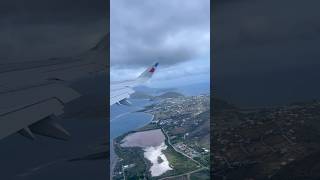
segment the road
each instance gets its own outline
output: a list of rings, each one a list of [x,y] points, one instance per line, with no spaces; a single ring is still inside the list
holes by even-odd
[[[161,127],[162,132],[164,133],[168,141],[168,144],[177,152],[183,155],[197,164],[201,167],[203,167],[203,165],[202,164],[195,160],[191,157],[184,153],[180,151],[172,145],[169,137],[165,130]]]
[[[202,170],[205,170],[207,168],[203,167],[201,168],[200,168],[196,170],[189,172],[179,175],[172,176],[159,179],[160,180],[170,179],[180,177],[187,176],[187,179],[189,180],[190,179],[190,175],[194,173],[198,172]]]
[[[198,164],[199,167],[200,168],[193,171],[178,175],[176,175],[172,176],[159,179],[159,180],[170,179],[180,177],[186,176],[187,174],[187,179],[190,179],[190,176],[191,174],[202,170],[209,169],[209,168],[204,166],[200,163],[192,158],[186,154],[180,151],[172,145],[169,137],[166,131],[161,127],[162,132],[165,134],[167,141],[168,139],[168,144],[177,152],[181,154],[191,160],[197,164]]]

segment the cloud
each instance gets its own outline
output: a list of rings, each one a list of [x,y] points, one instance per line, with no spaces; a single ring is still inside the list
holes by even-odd
[[[0,2],[0,23],[1,27],[0,32],[0,56],[1,60],[12,60],[23,61],[27,59],[38,60],[56,57],[72,56],[80,53],[94,46],[99,40],[106,33],[107,15],[106,11],[107,7],[106,1],[94,0],[59,0],[51,1],[33,0],[29,1],[7,0]]]
[[[213,21],[214,31],[214,71],[215,75],[214,83],[217,90],[217,94],[234,102],[244,105],[260,105],[267,104],[288,103],[305,98],[315,97],[319,97],[320,86],[315,81],[320,75],[319,71],[314,70],[320,68],[319,60],[320,56],[318,48],[320,37],[319,31],[320,24],[318,20],[320,16],[318,9],[320,2],[315,0],[311,0],[305,3],[298,0],[281,0],[283,1],[271,0],[267,1],[261,0],[231,0],[224,3],[221,2],[216,4]]]
[[[55,23],[66,23],[70,24],[79,23],[84,23],[106,17],[107,1],[91,0],[57,0],[53,1],[31,0],[29,1],[11,0],[0,1],[0,20],[3,24],[5,22],[8,24],[22,24],[26,25],[35,24],[42,23],[40,24]]]
[[[170,66],[181,62],[190,61],[209,54],[210,33],[209,20],[209,0],[201,0],[197,1],[189,0],[176,0],[168,1],[156,0],[152,1],[142,0],[138,0],[133,2],[129,0],[113,0],[111,3],[111,46],[110,54],[111,58],[111,65],[114,67],[139,67],[147,65],[154,61],[160,61],[162,66]]]
[[[214,39],[214,51],[217,58],[216,63],[217,71],[224,72],[224,76],[233,73],[238,75],[242,73],[257,72],[264,73],[284,68],[295,67],[306,63],[311,64],[316,63],[316,58],[314,58],[316,48],[315,47],[320,38],[319,29],[320,25],[317,20],[320,16],[316,7],[320,6],[320,2],[312,0],[307,3],[303,3],[297,0],[285,0],[280,2],[275,0],[266,1],[260,0],[232,0],[225,3],[217,3],[214,21],[215,32]]]

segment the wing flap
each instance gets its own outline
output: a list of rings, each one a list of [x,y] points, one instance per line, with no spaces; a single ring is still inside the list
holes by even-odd
[[[52,115],[56,115],[57,116],[62,114],[63,112],[63,104],[58,100],[53,98],[40,102],[36,103],[27,107],[22,108],[11,112],[9,112],[0,116],[0,139],[1,139],[12,134],[17,132],[27,127],[28,127],[36,122],[44,119]]]
[[[37,122],[34,124],[30,126],[30,128],[32,132],[37,134],[54,138],[62,140],[68,140],[70,136],[70,133],[66,130],[59,124],[57,122],[57,117],[53,115],[50,116],[42,120]]]
[[[29,138],[35,138],[33,133],[37,133],[57,138],[65,138],[68,134],[61,126],[56,124],[55,121],[48,120],[47,118],[57,117],[63,113],[63,108],[65,104],[79,97],[81,95],[67,85],[72,81],[101,72],[106,72],[107,66],[105,59],[109,35],[106,35],[100,43],[95,47],[76,57],[60,58],[54,58],[46,60],[17,62],[12,63],[12,61],[4,62],[0,63],[0,139],[17,132]]]
[[[114,104],[120,102],[121,100],[129,98],[132,93],[134,93],[134,90],[128,87],[124,87],[120,89],[118,89],[116,90],[111,92],[110,95],[110,104]]]
[[[34,140],[35,138],[34,134],[33,134],[29,128],[30,127],[26,127],[19,131],[19,132],[21,135],[30,139]]]
[[[26,107],[48,99],[55,98],[60,101],[63,105],[64,104],[73,100],[77,98],[81,95],[80,94],[74,90],[61,84],[46,84],[48,85],[37,86],[24,89],[21,89],[13,91],[8,91],[4,93],[0,93],[0,117],[7,113],[13,112],[18,109],[23,109],[21,108]]]
[[[52,126],[48,126],[48,123],[44,123],[45,121],[42,122],[43,132],[37,125],[37,128],[32,128],[32,125],[49,117],[62,115],[63,111],[64,105],[65,104],[79,97],[81,95],[74,90],[61,84],[47,84],[47,85],[32,87],[13,91],[9,91],[0,94],[0,139],[5,137],[16,132],[18,132],[23,135],[32,139],[33,138],[33,133],[44,134],[48,136],[60,139],[66,139],[69,133],[63,133],[64,130],[59,131],[55,131],[52,129],[62,129],[60,128],[49,128],[51,127],[55,127],[59,126],[51,123]],[[56,133],[49,133],[54,131]],[[47,134],[44,132],[50,132]]]

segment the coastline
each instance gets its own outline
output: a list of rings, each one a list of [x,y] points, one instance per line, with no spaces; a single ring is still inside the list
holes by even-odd
[[[150,120],[146,123],[140,126],[133,130],[131,130],[116,137],[112,139],[112,143],[110,144],[110,179],[114,178],[113,177],[114,169],[118,163],[119,162],[119,158],[116,153],[115,151],[114,142],[115,144],[115,139],[119,137],[119,136],[123,136],[125,134],[129,134],[136,130],[138,130],[148,125],[153,121],[155,116],[153,115],[155,114],[150,113],[142,112],[151,116]],[[113,156],[111,156],[112,153]]]

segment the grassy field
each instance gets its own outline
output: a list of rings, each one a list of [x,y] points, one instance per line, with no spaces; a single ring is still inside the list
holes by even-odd
[[[202,170],[191,174],[190,177],[191,180],[209,180],[210,178],[210,174],[209,170]]]
[[[157,129],[161,128],[156,124],[152,123],[150,123],[145,126],[138,129],[138,131],[145,131],[150,130]]]

